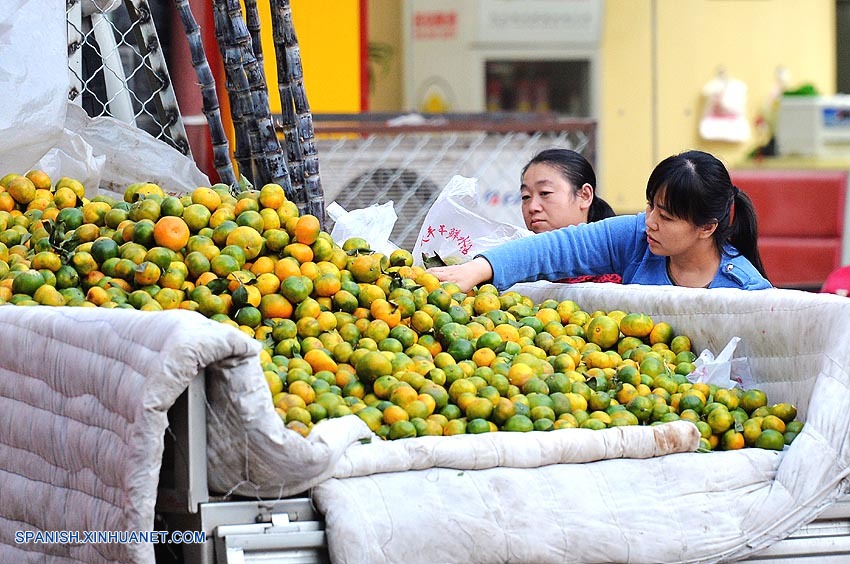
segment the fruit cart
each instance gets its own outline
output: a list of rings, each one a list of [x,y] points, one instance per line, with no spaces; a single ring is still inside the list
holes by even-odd
[[[842,298],[785,290],[757,292],[593,285],[571,287],[540,283],[520,287],[532,299],[572,299],[588,308],[640,309],[691,336],[697,349],[719,350],[734,336],[742,337],[737,353],[747,358],[757,383],[770,397],[795,402],[806,427],[784,452],[755,449],[706,453],[693,452],[693,437],[677,425],[609,429],[433,437],[361,443],[372,435],[355,416],[320,423],[308,439],[287,431],[269,404],[255,400],[267,391],[255,355],[258,346],[239,332],[187,312],[146,313],[69,308],[60,314],[49,308],[0,308],[6,331],[3,342],[3,479],[5,492],[28,492],[25,503],[47,508],[37,516],[24,510],[19,496],[4,494],[3,519],[19,528],[102,530],[151,527],[156,495],[172,530],[208,530],[205,545],[183,545],[192,561],[225,561],[225,554],[267,555],[269,550],[336,562],[389,561],[617,561],[650,562],[775,561],[784,558],[842,561],[847,555],[846,453],[847,411],[848,302]],[[33,550],[84,561],[152,561],[152,545],[21,545],[4,536],[3,559],[18,562]],[[82,407],[97,450],[75,440],[71,431],[55,435]],[[49,474],[25,462],[48,452],[54,463]],[[66,512],[52,500],[70,498],[89,510]],[[90,473],[110,494],[90,498]],[[101,413],[125,414],[120,425]],[[79,398],[69,405],[56,401],[59,396]]]
[[[319,420],[306,435],[294,431],[275,408],[260,357],[264,346],[237,327],[182,308],[154,313],[121,308],[0,306],[0,561],[151,562],[181,555],[185,562],[301,561],[362,562],[683,562],[812,560],[842,562],[850,555],[850,517],[845,500],[850,461],[847,442],[850,375],[850,303],[844,298],[786,290],[751,292],[594,284],[574,285],[535,283],[514,288],[533,303],[571,300],[587,311],[639,312],[667,322],[692,340],[694,350],[719,351],[734,338],[740,338],[737,357],[746,358],[754,381],[774,401],[795,404],[804,427],[782,451],[759,448],[697,453],[701,438],[697,426],[684,420],[652,425],[413,437],[385,441],[355,414]],[[88,533],[144,535],[156,529],[181,535],[182,543],[80,541]],[[35,306],[35,294],[21,285],[15,303]],[[302,212],[317,208],[317,198],[301,199]]]

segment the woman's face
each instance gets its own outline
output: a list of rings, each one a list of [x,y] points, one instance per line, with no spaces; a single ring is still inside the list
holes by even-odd
[[[687,220],[673,217],[663,206],[664,195],[662,189],[656,194],[654,202],[648,203],[646,213],[646,228],[647,242],[652,253],[659,256],[675,256],[695,252],[697,248],[706,248],[705,242],[710,243],[716,224],[704,226],[699,226]]]
[[[574,192],[574,188],[566,178],[553,166],[543,163],[537,163],[529,166],[522,178],[521,191],[523,217],[528,230],[538,233],[587,222],[588,211],[593,198],[593,188],[588,184],[584,184],[577,196]]]

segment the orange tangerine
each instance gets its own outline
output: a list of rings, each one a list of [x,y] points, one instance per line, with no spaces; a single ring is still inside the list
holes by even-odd
[[[500,335],[503,341],[519,342],[519,332],[517,328],[511,325],[507,324],[503,324],[501,325],[497,325],[494,329],[495,332]]]
[[[211,215],[208,224],[210,228],[216,229],[226,222],[231,222],[235,223],[236,216],[232,206],[222,205],[215,210]]]
[[[310,245],[314,255],[314,259],[318,262],[331,260],[333,258],[334,250],[335,249],[333,240],[323,232],[320,232],[319,237]]]
[[[237,217],[241,214],[246,211],[250,211],[259,212],[259,204],[257,200],[249,196],[243,196],[240,194],[241,197],[237,201],[234,207],[234,212]]]
[[[286,221],[291,217],[297,217],[300,213],[298,208],[296,204],[289,200],[285,200],[278,209],[278,214],[282,222]]]
[[[236,245],[244,251],[247,260],[251,260],[257,257],[261,252],[264,246],[264,240],[261,234],[253,228],[246,226],[238,226],[226,237],[226,245]]]
[[[332,297],[341,290],[341,281],[338,275],[327,273],[329,274],[322,274],[313,281],[315,293],[319,296]]]
[[[157,245],[176,251],[183,249],[186,245],[190,236],[190,231],[188,226],[182,218],[174,216],[163,216],[157,220],[153,233],[154,239]]]
[[[193,203],[185,207],[182,216],[192,233],[197,233],[202,229],[208,226],[211,217],[211,213],[207,207],[202,204],[197,204]]]
[[[135,283],[140,286],[145,286],[155,284],[159,279],[162,273],[161,268],[151,261],[145,261],[137,266],[134,278]]]
[[[658,343],[665,343],[669,345],[673,338],[673,331],[671,326],[665,322],[659,322],[654,325],[649,335],[649,341],[651,345]]]
[[[604,350],[615,347],[619,339],[620,330],[617,322],[613,319],[605,315],[602,315],[592,318],[586,328],[587,338],[589,342],[597,344]]]
[[[333,312],[327,311],[321,311],[316,317],[317,321],[318,321],[322,331],[327,332],[333,331],[337,326],[338,322],[336,317]]]
[[[98,306],[102,305],[106,302],[110,300],[110,297],[105,289],[99,286],[92,286],[86,293],[86,301],[90,302]]]
[[[628,313],[618,321],[620,330],[625,336],[630,337],[644,338],[649,337],[654,326],[654,323],[650,316],[643,313]]]
[[[301,273],[312,281],[313,281],[320,275],[319,269],[316,263],[312,261],[308,261],[300,264],[300,269]]]
[[[274,273],[276,260],[272,257],[268,256],[257,256],[249,268],[249,270],[253,273],[258,276],[265,273]]]
[[[16,202],[12,196],[8,192],[2,191],[4,192],[0,192],[0,211],[10,212],[15,209]]]
[[[76,207],[78,199],[77,196],[71,188],[65,187],[57,189],[53,196],[53,200],[56,207],[60,209],[71,207]]]
[[[259,214],[262,220],[262,231],[275,230],[280,228],[281,226],[279,217],[274,209],[265,208],[260,210]]]
[[[39,169],[32,169],[25,174],[24,176],[32,182],[37,189],[48,189],[52,186],[52,182],[48,174]]]
[[[210,187],[197,187],[192,191],[191,196],[192,204],[200,204],[207,208],[210,212],[214,212],[220,206],[222,201],[220,195]]]
[[[268,183],[261,188],[258,200],[261,206],[276,210],[286,201],[285,190],[278,184],[272,183]]]
[[[278,279],[282,281],[292,276],[301,276],[302,274],[299,261],[293,257],[285,257],[278,260],[275,264],[274,272]]]
[[[310,214],[306,214],[299,217],[296,222],[293,231],[294,237],[297,242],[309,245],[313,244],[318,237],[321,230],[321,225],[319,219],[315,216]]]
[[[413,387],[405,383],[396,386],[390,391],[389,400],[394,404],[403,407],[407,406],[411,402],[418,399],[418,392]]]
[[[259,232],[263,232],[265,224],[261,214],[258,211],[248,210],[237,215],[236,223],[241,226],[247,226],[252,228]]]
[[[337,364],[323,349],[317,348],[307,351],[302,357],[310,364],[313,369],[314,373],[324,370],[327,370],[335,373],[338,368]]]
[[[262,296],[258,307],[264,319],[276,318],[287,319],[291,317],[294,309],[291,303],[282,295],[275,293],[270,293]]]
[[[409,421],[410,417],[406,410],[402,407],[397,405],[389,405],[384,409],[382,417],[385,424],[392,425],[399,421]]]
[[[198,276],[195,282],[196,286],[204,286],[208,285],[212,281],[218,279],[218,276],[214,273],[210,271],[205,272]]]
[[[440,287],[440,282],[435,275],[427,272],[423,272],[414,279],[416,283],[424,287],[429,293],[434,290]]]
[[[284,256],[289,256],[294,258],[299,261],[299,263],[309,262],[313,260],[314,254],[310,246],[306,244],[295,242],[297,243],[291,243],[283,248]]]
[[[383,298],[376,298],[370,305],[370,310],[371,314],[374,319],[383,321],[391,328],[397,326],[401,320],[401,311],[396,305]]]
[[[110,203],[99,201],[91,201],[82,205],[83,217],[85,223],[92,223],[101,226],[105,225],[104,217],[111,209]]]
[[[304,400],[305,406],[311,404],[316,398],[315,391],[309,383],[303,380],[297,380],[288,385],[288,391],[290,394],[294,394],[300,397]]]
[[[24,176],[17,175],[6,184],[6,190],[18,204],[28,204],[36,197],[36,187],[32,180]]]
[[[277,229],[267,229],[263,234],[266,240],[266,249],[271,252],[277,253],[283,249],[287,245],[291,243],[290,235],[283,229],[275,228]]]

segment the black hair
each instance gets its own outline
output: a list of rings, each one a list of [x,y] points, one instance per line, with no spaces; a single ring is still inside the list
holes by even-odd
[[[736,248],[766,278],[757,245],[757,220],[755,210],[749,197],[733,185],[728,171],[721,161],[712,155],[701,151],[691,150],[666,158],[655,167],[648,180],[646,190],[647,201],[652,205],[658,192],[663,190],[663,201],[659,203],[673,216],[700,226],[716,223],[717,227],[713,235],[715,246],[721,254],[727,242]]]
[[[546,164],[558,170],[562,175],[573,187],[574,195],[578,194],[584,184],[590,185],[594,193],[594,197],[588,212],[588,223],[615,216],[615,212],[610,205],[596,194],[596,176],[593,168],[589,161],[579,153],[573,150],[552,148],[544,150],[536,154],[521,170],[520,179],[524,176],[528,168],[534,164]]]

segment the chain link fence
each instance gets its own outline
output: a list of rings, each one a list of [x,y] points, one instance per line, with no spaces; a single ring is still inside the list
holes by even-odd
[[[161,37],[168,37],[170,21],[167,0],[68,0],[66,4],[69,66],[71,85],[68,95],[70,100],[82,106],[91,117],[109,116],[134,125],[176,148],[186,155],[191,154],[185,131],[166,64],[166,42]]]
[[[521,115],[474,114],[433,116],[429,118],[402,116],[353,115],[347,116],[315,115],[321,177],[327,203],[334,201],[349,211],[392,200],[398,218],[390,239],[403,248],[412,249],[426,214],[442,189],[455,174],[477,179],[481,203],[494,219],[522,226],[519,186],[521,169],[538,151],[555,147],[576,150],[594,164],[596,148],[596,121]]]

